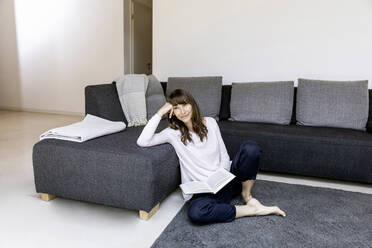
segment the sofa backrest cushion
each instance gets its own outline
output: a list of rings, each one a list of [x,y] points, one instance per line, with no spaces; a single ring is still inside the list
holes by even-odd
[[[165,104],[166,100],[164,94],[163,89],[160,83],[157,78],[153,75],[149,75],[148,78],[149,79],[148,86],[146,92],[146,102],[147,120],[148,120]],[[162,118],[166,118],[164,114]]]
[[[368,118],[369,105],[368,84],[368,80],[360,81],[329,81],[319,80],[299,79],[298,82],[297,96],[296,119],[298,125],[334,127],[355,129],[365,131]]]
[[[221,104],[220,111],[220,120],[228,120],[231,116],[230,108],[231,94],[232,85],[227,85],[227,84],[222,86]],[[293,106],[292,111],[292,115],[290,124],[296,124],[296,111],[295,113],[296,107],[296,101],[297,87],[294,87]],[[166,82],[162,82],[163,89],[164,88],[166,87]],[[372,89],[370,92],[370,97],[372,97]],[[372,124],[372,119],[371,122]]]
[[[101,84],[99,85],[90,85],[85,88],[85,110],[86,114],[94,115],[108,120],[115,121],[124,121],[127,126],[128,123],[124,114],[121,106],[116,88],[114,84]]]
[[[108,84],[90,85],[85,88],[85,113],[97,116],[106,119],[113,121],[123,121],[128,124],[121,106],[116,87],[114,81],[112,84]],[[147,118],[148,120],[156,113],[159,108],[165,104],[165,97],[164,92],[162,86],[158,80],[154,76],[149,76],[149,81],[148,86],[146,92],[146,104]],[[165,115],[161,118],[165,119]]]
[[[192,94],[198,104],[202,116],[207,116],[215,118],[217,120],[219,120],[219,114],[221,102],[222,81],[222,77],[218,76],[214,77],[169,77],[166,90],[167,97],[174,90],[180,88],[185,90]]]
[[[227,84],[222,86],[221,104],[220,113],[220,120],[229,120],[227,119],[231,117],[230,111],[230,107],[231,91],[232,86],[231,84]],[[367,125],[367,130],[372,133],[372,89],[369,89],[369,115]],[[294,94],[293,105],[291,123],[289,124],[296,124],[296,103],[297,87],[294,87]],[[165,90],[167,82],[161,82],[165,92]]]
[[[231,100],[230,104],[231,114],[231,118],[228,120],[235,121],[251,122],[262,123],[271,123],[276,124],[287,125],[291,122],[294,88],[294,81],[280,81],[278,82],[263,82],[241,83],[232,83]]]
[[[115,85],[111,84],[102,84],[100,85],[90,85],[85,88],[85,112],[94,115],[110,120],[115,121],[124,121],[127,125],[127,120],[126,120],[123,112],[118,98]],[[227,85],[223,85],[222,88],[221,99],[221,103],[219,115],[220,120],[227,120],[231,117],[230,110],[231,91],[232,85],[231,84]],[[372,133],[372,89],[369,89],[369,115],[367,125],[367,131]],[[291,124],[296,124],[296,100],[297,86],[294,89],[294,99],[292,113],[292,117]],[[161,82],[161,87],[162,85],[164,95],[166,95],[167,82]]]

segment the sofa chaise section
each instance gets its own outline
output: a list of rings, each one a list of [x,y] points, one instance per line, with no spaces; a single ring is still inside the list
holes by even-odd
[[[121,132],[101,137],[81,143],[77,143],[51,139],[43,140],[35,144],[33,151],[33,160],[36,192],[67,198],[103,204],[116,207],[144,211],[149,213],[167,196],[178,187],[180,182],[179,163],[173,148],[169,143],[147,148],[141,148],[136,145],[136,141],[144,126],[128,128]],[[160,129],[166,125],[164,119],[159,126]]]

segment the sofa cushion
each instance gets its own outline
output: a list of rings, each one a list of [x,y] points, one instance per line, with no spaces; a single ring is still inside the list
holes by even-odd
[[[239,121],[263,123],[273,123],[287,125],[291,122],[291,118],[293,101],[294,83],[293,81],[283,81],[281,82],[268,82],[246,83],[232,83],[231,101],[230,105],[231,113],[231,118],[228,120],[235,121]]]
[[[372,168],[369,163],[372,159],[372,134],[357,130],[326,127],[316,127],[292,125],[283,125],[225,121],[218,122],[222,136],[231,159],[232,159],[238,150],[242,142],[249,140],[256,141],[261,147],[263,151],[260,161],[260,170],[265,171],[279,172],[344,180],[372,183]]]
[[[317,127],[293,125],[281,125],[261,123],[231,122],[233,121],[218,121],[222,133],[222,130],[230,135],[234,135],[238,136],[247,132],[268,136],[273,135],[276,137],[282,137],[295,139],[299,141],[320,143],[318,142],[324,142],[339,145],[363,145],[372,147],[372,134],[361,131],[341,128],[321,127]]]
[[[121,106],[116,88],[114,84],[103,84],[99,85],[90,85],[85,88],[85,113],[97,116],[108,120],[115,121],[124,121],[127,126],[128,123],[124,114]]]
[[[192,94],[196,101],[200,109],[202,116],[207,116],[215,118],[217,120],[219,120],[219,114],[221,102],[222,77],[219,76],[215,77],[169,77],[166,91],[168,96],[173,90],[180,88],[185,90]]]
[[[123,121],[128,124],[121,106],[115,84],[115,80],[112,84],[88,85],[90,86],[85,87],[85,113],[97,116],[108,120],[115,121]],[[146,101],[147,119],[151,118],[157,111],[161,106],[165,104],[165,98],[163,88],[159,81],[153,75],[149,76],[149,81],[148,86],[146,92]],[[163,115],[163,120],[165,117]]]
[[[334,127],[355,129],[365,131],[368,118],[369,103],[368,94],[368,81],[326,81],[320,80],[298,79],[296,118],[298,125]]]
[[[148,78],[149,79],[148,86],[146,92],[146,100],[147,120],[148,120],[157,112],[159,108],[160,108],[165,104],[166,100],[164,95],[162,86],[161,85],[159,80],[153,75],[149,75]],[[161,118],[165,119],[165,115]]]

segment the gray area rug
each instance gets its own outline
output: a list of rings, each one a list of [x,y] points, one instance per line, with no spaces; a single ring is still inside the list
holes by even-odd
[[[204,225],[194,224],[188,220],[187,213],[189,203],[186,203],[162,233],[152,246],[153,248],[212,247],[303,247],[372,247],[372,195],[360,193],[331,189],[275,182],[257,179],[252,190],[252,195],[265,205],[276,205],[286,212],[286,217],[274,215],[245,217],[237,219],[229,223],[219,223]],[[243,204],[241,197],[236,197],[231,203],[235,205]]]

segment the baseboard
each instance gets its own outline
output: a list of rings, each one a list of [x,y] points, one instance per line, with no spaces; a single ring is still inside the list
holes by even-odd
[[[53,114],[66,115],[81,116],[85,116],[85,113],[76,112],[64,111],[49,110],[30,108],[11,107],[8,107],[0,106],[0,110],[4,110],[22,112],[31,112],[38,113]]]

